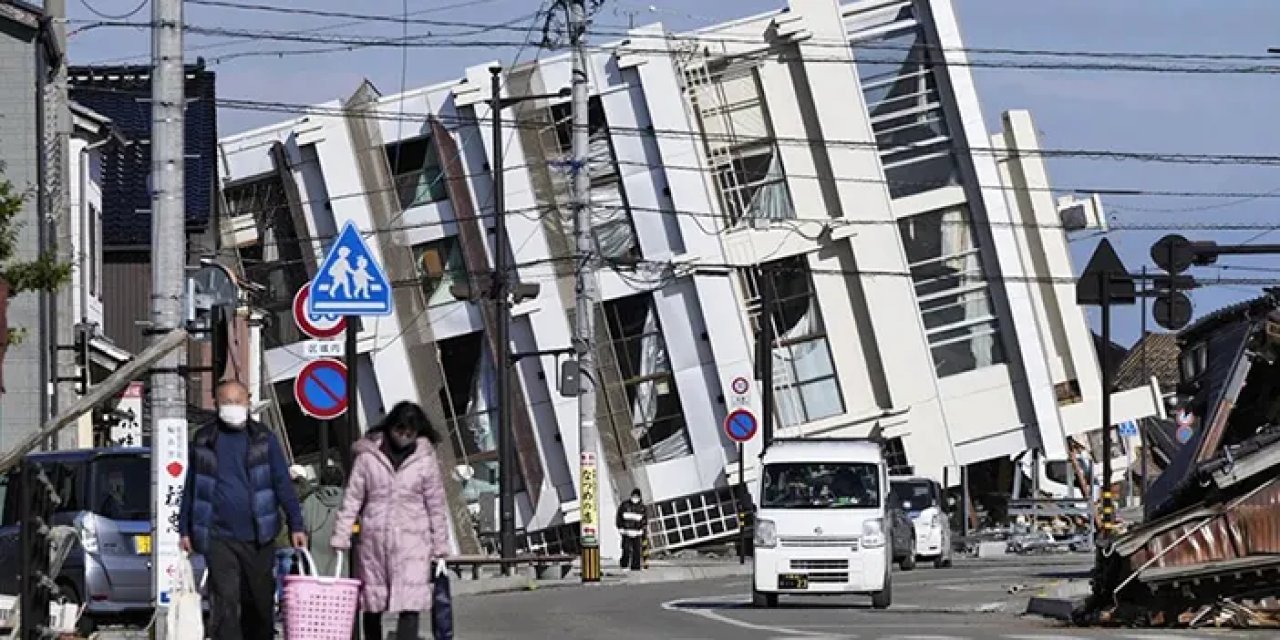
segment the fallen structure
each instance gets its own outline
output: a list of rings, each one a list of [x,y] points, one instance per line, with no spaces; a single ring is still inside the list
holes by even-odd
[[[1175,414],[1177,449],[1164,472],[1148,492],[1144,524],[1123,535],[1103,550],[1096,573],[1094,594],[1081,617],[1081,622],[1160,626],[1225,626],[1280,629],[1280,424],[1280,289],[1272,289],[1263,297],[1214,312],[1180,334],[1182,380],[1179,409]]]

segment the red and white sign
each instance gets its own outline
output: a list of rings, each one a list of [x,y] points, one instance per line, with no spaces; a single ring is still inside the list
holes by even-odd
[[[732,392],[738,395],[745,395],[750,389],[750,382],[744,377],[739,376],[733,379],[731,383]]]
[[[295,323],[303,333],[318,340],[325,340],[342,334],[346,328],[346,320],[344,316],[334,315],[312,315],[307,312],[307,303],[310,292],[311,284],[307,283],[301,287],[295,295],[292,307],[292,313]]]

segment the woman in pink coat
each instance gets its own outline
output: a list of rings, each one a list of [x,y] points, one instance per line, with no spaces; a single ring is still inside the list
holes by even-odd
[[[381,617],[386,613],[398,613],[397,638],[418,640],[421,613],[431,610],[433,564],[450,553],[445,488],[433,446],[440,441],[421,407],[405,401],[396,405],[381,423],[353,446],[354,464],[331,542],[334,549],[349,550],[353,523],[359,518],[361,524],[358,577],[362,582],[361,605],[365,638],[382,639]]]

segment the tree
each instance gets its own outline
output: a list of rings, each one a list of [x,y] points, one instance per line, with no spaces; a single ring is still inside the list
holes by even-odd
[[[71,264],[59,262],[54,255],[43,254],[34,260],[20,261],[14,259],[18,244],[18,235],[24,223],[18,218],[30,194],[19,191],[3,174],[4,167],[0,164],[0,296],[0,328],[5,332],[0,337],[0,366],[2,366],[5,349],[9,346],[19,344],[25,335],[25,328],[9,326],[6,316],[8,299],[27,291],[57,291],[70,280],[72,269]]]

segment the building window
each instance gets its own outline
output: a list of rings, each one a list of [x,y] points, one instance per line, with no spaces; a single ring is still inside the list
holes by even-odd
[[[447,199],[447,191],[438,152],[430,137],[426,136],[386,145],[386,152],[402,209],[406,209],[416,206]]]
[[[914,474],[914,467],[909,462],[902,439],[898,437],[886,441],[884,447],[884,456],[890,475],[906,476]]]
[[[864,97],[891,196],[897,198],[959,184],[958,168],[934,70],[935,64],[941,62],[938,50],[927,42],[925,32],[915,15],[913,3],[905,2],[852,14],[846,22]]]
[[[690,455],[692,451],[681,401],[671,368],[668,353],[652,295],[645,293],[606,302],[602,305],[610,335],[609,352],[605,360],[615,360],[619,377],[629,404],[632,426],[631,435],[640,447],[638,463],[659,462]]]
[[[293,217],[280,176],[273,172],[227,186],[224,191],[226,218],[232,219],[241,216],[251,216],[259,232],[256,244],[239,248],[239,254],[246,279],[263,287],[264,291],[255,295],[254,303],[271,312],[275,316],[263,331],[266,348],[283,346],[304,339],[292,319],[292,304],[296,292],[311,280],[302,253],[311,249],[306,229],[296,230]]]
[[[449,289],[452,285],[467,282],[467,270],[463,252],[456,236],[450,236],[445,238],[417,245],[412,248],[416,267],[426,301],[429,307],[447,304],[456,301]]]
[[[496,496],[498,491],[499,470],[497,453],[498,421],[495,375],[486,340],[482,331],[438,341],[438,364],[445,380],[438,394],[445,414],[447,436],[459,469],[467,469],[460,477],[463,496],[469,504],[478,505]],[[514,473],[516,492],[523,489],[522,473]]]
[[[983,268],[979,247],[967,207],[962,206],[899,219],[899,228],[937,376],[944,377],[1004,362],[1005,358],[986,274]]]
[[[700,122],[709,165],[715,181],[723,213],[731,227],[755,219],[789,219],[795,216],[776,139],[771,126],[755,62],[730,64],[711,62],[706,69],[698,68],[687,72],[690,103]]]
[[[588,169],[591,181],[592,219],[592,231],[598,250],[602,256],[608,259],[639,258],[640,250],[626,198],[603,106],[599,97],[592,97],[589,102],[588,119],[589,132],[588,151]],[[550,107],[550,116],[555,137],[556,150],[562,159],[571,158],[572,119],[571,104],[565,103]],[[566,180],[570,179],[571,173],[563,170],[556,172]],[[567,189],[559,192],[567,194]]]
[[[779,421],[782,426],[795,426],[843,414],[845,409],[811,275],[804,255],[773,262],[763,266],[739,270],[757,346],[759,344],[762,300],[762,286],[771,286],[774,300],[769,316],[774,336],[772,348],[773,385]]]

